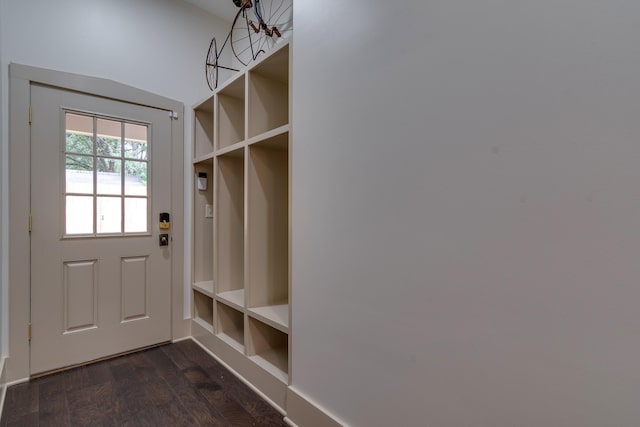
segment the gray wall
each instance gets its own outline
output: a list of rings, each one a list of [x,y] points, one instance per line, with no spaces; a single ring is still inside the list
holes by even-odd
[[[362,426],[417,425],[446,426],[634,426],[640,424],[640,309],[640,119],[640,3],[631,1],[553,0],[491,0],[421,1],[352,0],[348,2],[296,2],[293,95],[294,126],[293,171],[293,386],[347,423]]]

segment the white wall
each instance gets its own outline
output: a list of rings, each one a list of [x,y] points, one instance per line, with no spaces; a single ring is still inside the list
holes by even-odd
[[[18,0],[0,0],[2,7],[0,18],[2,97],[2,147],[3,157],[2,178],[6,191],[8,132],[8,64],[12,62],[110,79],[181,101],[185,104],[185,177],[185,200],[190,200],[191,182],[191,106],[210,94],[204,75],[204,61],[211,37],[224,38],[231,24],[183,2],[175,0],[119,0],[97,1],[69,0],[31,0],[27,2]],[[8,237],[6,215],[8,193],[3,192],[2,241],[5,249]],[[190,260],[190,232],[187,228],[185,235],[187,239],[185,260]],[[6,269],[2,269],[2,289],[5,296],[8,288]],[[190,262],[185,261],[185,285],[188,287]],[[185,316],[189,313],[189,294],[185,291]],[[190,204],[186,205],[185,218],[190,218]],[[1,317],[6,326],[6,309]]]
[[[293,172],[293,386],[349,424],[361,426],[631,426],[640,423],[640,309],[640,119],[640,54],[637,41],[640,24],[640,3],[621,0],[604,2],[589,0],[493,0],[421,1],[354,0],[347,2],[296,2],[293,92],[294,125]]]

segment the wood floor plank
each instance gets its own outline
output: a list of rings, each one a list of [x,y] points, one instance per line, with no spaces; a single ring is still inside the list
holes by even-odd
[[[5,400],[5,407],[10,409],[5,410],[0,425],[4,426],[15,421],[38,413],[39,398],[38,397],[38,385],[32,382],[28,383],[23,383],[9,388],[6,393]]]
[[[112,384],[107,383],[91,385],[66,391],[69,411],[70,422],[74,425],[83,426],[91,426],[95,425],[104,426],[115,426],[114,407],[114,398]]]
[[[35,426],[39,426],[39,417],[38,413],[29,413],[13,421],[4,424],[8,427],[16,427]]]
[[[236,401],[229,396],[226,392],[205,387],[200,387],[199,391],[212,406],[216,407],[221,414],[223,414],[224,418],[234,426],[250,426],[255,425],[255,419]]]
[[[122,426],[126,427],[189,426],[239,427],[246,426],[284,427],[283,416],[190,339],[174,344],[166,345],[54,374],[8,388],[0,426]]]
[[[66,388],[63,374],[54,374],[51,378],[47,377],[35,380],[39,383],[39,426],[64,426],[71,425],[66,395]]]

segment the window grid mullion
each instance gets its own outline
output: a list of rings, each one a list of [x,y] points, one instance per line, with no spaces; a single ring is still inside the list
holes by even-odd
[[[97,117],[93,115],[93,235],[97,237],[97,218],[98,214],[97,207],[97,150]]]
[[[66,209],[66,196],[87,196],[92,197],[93,212],[92,221],[92,237],[98,237],[101,235],[98,231],[98,206],[97,197],[119,198],[120,202],[120,233],[105,233],[109,235],[126,235],[125,226],[125,203],[126,199],[136,199],[145,200],[147,205],[146,232],[149,232],[150,199],[147,187],[147,195],[125,195],[126,185],[125,180],[126,176],[125,135],[125,120],[119,120],[121,129],[120,142],[120,153],[119,157],[101,156],[120,160],[121,189],[120,194],[109,194],[99,195],[97,190],[98,178],[98,145],[97,129],[98,115],[91,115],[93,128],[92,131],[92,150],[91,154],[78,152],[68,152],[65,144],[65,160],[67,154],[86,156],[91,157],[92,163],[92,192],[88,194],[86,193],[66,192],[66,177],[64,190],[65,198],[65,211]],[[150,163],[150,150],[148,146],[146,159],[133,158],[129,160],[146,164],[147,173],[150,175],[149,167]],[[149,140],[149,129],[147,125],[147,145]],[[129,234],[135,235],[140,233],[139,232],[133,232]],[[65,235],[66,233],[66,224],[65,226]],[[64,163],[66,166],[66,159]]]
[[[120,205],[121,211],[121,232],[124,233],[125,231],[125,205],[124,201],[125,177],[125,173],[124,150],[125,152],[124,139],[125,125],[124,120],[121,124],[120,147],[120,157],[121,181]]]

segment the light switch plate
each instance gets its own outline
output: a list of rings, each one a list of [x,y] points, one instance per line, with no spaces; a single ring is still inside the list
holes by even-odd
[[[213,218],[213,205],[211,204],[206,204],[205,207],[205,218]]]

